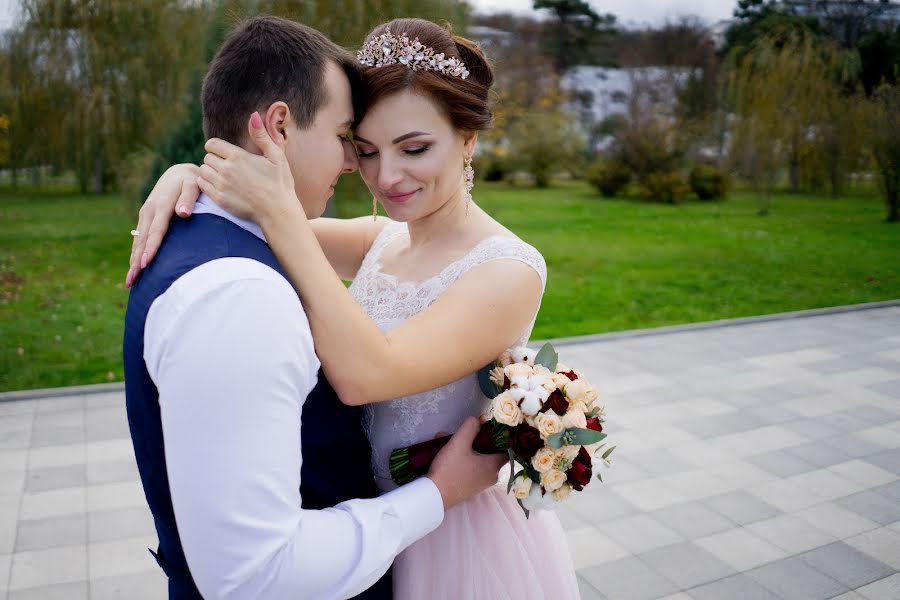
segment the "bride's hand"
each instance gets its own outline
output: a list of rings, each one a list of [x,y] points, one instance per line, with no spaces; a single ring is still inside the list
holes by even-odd
[[[217,138],[209,139],[204,147],[207,151],[198,179],[200,189],[226,210],[239,217],[252,220],[265,228],[266,223],[276,219],[287,211],[301,207],[295,192],[293,177],[284,152],[272,139],[264,127],[259,114],[255,112],[250,118],[248,125],[250,138],[263,154],[253,154],[237,146]]]
[[[137,276],[153,259],[169,226],[173,213],[185,218],[191,215],[200,191],[197,185],[198,166],[190,164],[178,164],[171,167],[162,175],[139,211],[139,219],[136,228],[138,234],[133,237],[129,268],[125,283],[126,288],[130,288]]]

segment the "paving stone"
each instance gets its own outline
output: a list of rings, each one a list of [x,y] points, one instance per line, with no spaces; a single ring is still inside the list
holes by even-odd
[[[642,554],[638,557],[682,589],[698,586],[730,575],[734,573],[734,569],[703,548],[691,542],[684,542],[653,550]]]
[[[598,525],[598,529],[622,546],[636,554],[675,543],[685,540],[680,534],[646,514],[635,516]]]
[[[87,520],[84,514],[71,515],[51,518],[19,521],[17,529],[17,535],[15,551],[20,552],[34,550],[42,550],[56,547],[83,544],[87,543]]]
[[[789,477],[814,470],[817,466],[799,457],[784,451],[774,451],[774,452],[748,457],[747,461],[768,472],[778,477],[782,478]]]
[[[606,600],[608,599],[585,580],[585,579],[579,576],[577,579],[581,600]]]
[[[782,600],[752,579],[742,574],[738,574],[688,590],[689,597],[698,600],[723,600],[727,599],[754,600]]]
[[[74,583],[87,580],[87,554],[85,545],[75,545],[56,548],[15,553],[12,562],[9,587],[10,591],[64,583]]]
[[[867,461],[881,468],[900,476],[900,449],[892,449],[873,454],[866,458]]]
[[[149,508],[144,506],[130,508],[92,511],[87,513],[87,531],[88,541],[93,542],[109,541],[117,538],[155,535],[155,526]]]
[[[589,526],[567,532],[567,538],[576,570],[591,566],[597,565],[627,557],[633,555],[630,551],[593,527]]]
[[[831,598],[849,590],[846,586],[816,570],[799,559],[791,557],[759,567],[746,573],[746,575],[782,598],[794,600],[820,600],[824,598]]]
[[[88,600],[88,582],[82,581],[83,582],[67,583],[45,586],[33,587],[19,590],[11,591],[7,600]]]
[[[787,551],[778,547],[759,536],[742,527],[738,527],[696,540],[696,543],[737,571],[746,571],[764,564],[784,558],[788,555]]]
[[[783,513],[779,509],[767,503],[755,496],[745,491],[736,491],[709,498],[701,502],[739,525],[744,525],[772,518]]]
[[[866,532],[845,540],[847,544],[900,571],[900,532],[890,528],[880,528]]]
[[[794,514],[819,530],[838,539],[845,539],[879,527],[878,524],[833,503],[829,502],[811,507]]]
[[[47,467],[28,470],[25,491],[29,493],[37,493],[52,490],[85,486],[86,481],[85,474],[85,468],[83,464],[54,467]]]
[[[838,542],[797,555],[800,559],[816,569],[852,589],[857,588],[895,573],[895,569],[842,542]]]
[[[809,550],[835,541],[834,537],[819,530],[797,516],[791,515],[783,515],[767,520],[751,524],[746,527],[756,535],[792,554]]]
[[[588,568],[581,571],[581,576],[596,589],[609,598],[617,600],[654,600],[679,591],[673,583],[649,567],[641,559],[630,557],[602,565]]]
[[[872,491],[864,491],[844,498],[840,498],[834,502],[868,519],[883,525],[889,524],[900,519],[900,503],[887,498]]]
[[[676,531],[689,540],[706,536],[734,527],[734,523],[716,512],[696,501],[689,503],[668,507],[652,513],[653,517],[663,524]]]
[[[859,594],[867,600],[895,600],[900,597],[900,574],[896,574],[875,582],[863,587],[858,590]]]
[[[98,542],[93,542],[88,545],[88,566],[91,580],[102,578],[154,571],[158,570],[158,564],[146,549],[156,543],[156,536],[142,536]]]
[[[819,468],[832,466],[849,460],[853,458],[851,454],[839,448],[831,446],[822,441],[816,441],[784,450],[791,455],[795,456],[812,465]]]

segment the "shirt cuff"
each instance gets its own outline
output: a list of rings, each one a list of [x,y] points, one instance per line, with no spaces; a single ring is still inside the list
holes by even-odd
[[[414,481],[386,494],[382,498],[389,502],[403,526],[403,548],[405,548],[434,530],[440,525],[444,517],[443,499],[437,487],[429,477],[420,477]]]

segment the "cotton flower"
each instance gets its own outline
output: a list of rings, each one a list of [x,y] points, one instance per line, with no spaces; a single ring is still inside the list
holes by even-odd
[[[526,347],[518,347],[511,350],[510,353],[514,361],[518,363],[526,363],[533,366],[534,365],[534,361],[537,355],[537,352]]]

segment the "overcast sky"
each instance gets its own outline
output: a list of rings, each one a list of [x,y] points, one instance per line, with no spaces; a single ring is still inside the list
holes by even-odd
[[[594,9],[602,13],[611,13],[617,16],[620,23],[627,25],[648,23],[657,24],[685,15],[696,15],[711,23],[729,17],[736,3],[736,0],[588,0]],[[532,12],[533,0],[468,0],[478,9],[485,12],[508,10],[519,12]],[[11,26],[18,0],[0,0],[0,30]]]
[[[699,16],[710,23],[730,17],[736,4],[736,0],[588,0],[589,4],[599,13],[613,13],[623,25],[648,23],[657,24],[685,15]],[[477,8],[485,12],[507,10],[518,12],[532,12],[533,0],[468,0]]]

